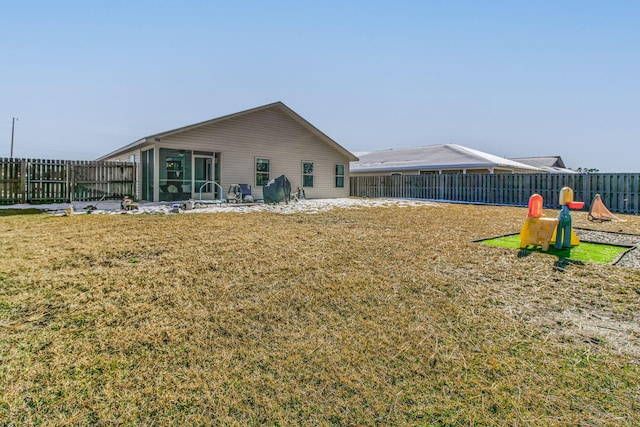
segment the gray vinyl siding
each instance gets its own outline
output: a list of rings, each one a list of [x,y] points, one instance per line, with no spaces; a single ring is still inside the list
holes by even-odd
[[[157,148],[167,148],[214,152],[221,152],[221,186],[225,191],[232,184],[251,184],[254,199],[262,198],[262,188],[255,185],[255,158],[265,158],[270,160],[270,180],[284,174],[290,180],[293,190],[302,185],[302,161],[314,161],[314,188],[305,188],[307,198],[332,198],[349,196],[349,176],[348,171],[349,159],[279,109],[267,109],[188,130],[162,138],[152,145]],[[335,164],[345,164],[345,188],[335,188]]]

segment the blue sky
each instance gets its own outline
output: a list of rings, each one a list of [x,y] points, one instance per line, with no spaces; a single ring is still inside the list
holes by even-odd
[[[3,1],[0,28],[0,158],[9,156],[12,118],[16,116],[14,157],[93,159],[148,135],[281,100],[344,147],[355,152],[446,143],[456,143],[504,157],[561,155],[569,167],[597,168],[603,172],[640,172],[640,0],[588,1],[453,0],[427,1],[195,1],[119,1]]]

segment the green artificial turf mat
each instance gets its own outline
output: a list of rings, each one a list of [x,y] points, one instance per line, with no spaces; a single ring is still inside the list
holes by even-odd
[[[568,249],[556,250],[551,243],[548,251],[544,253],[557,256],[560,258],[566,258],[578,261],[596,262],[605,263],[611,263],[621,254],[628,249],[628,247],[596,243],[582,242],[578,245]],[[483,240],[480,242],[488,245],[506,248],[520,248],[520,238],[519,234],[515,234]],[[530,246],[523,248],[529,251],[543,252],[539,246]]]

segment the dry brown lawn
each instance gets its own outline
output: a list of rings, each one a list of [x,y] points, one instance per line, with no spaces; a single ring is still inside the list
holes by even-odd
[[[356,208],[309,214],[79,215],[68,217],[21,215],[0,217],[2,255],[0,262],[0,421],[1,425],[318,425],[322,426],[379,425],[637,425],[640,412],[640,271],[606,265],[566,263],[549,255],[485,246],[471,240],[519,231],[527,209],[443,204],[438,206]],[[591,224],[584,212],[574,214],[574,225],[640,234],[640,218],[629,216],[626,223]]]

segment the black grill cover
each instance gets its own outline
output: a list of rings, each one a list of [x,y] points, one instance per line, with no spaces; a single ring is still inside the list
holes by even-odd
[[[282,201],[288,202],[290,198],[291,190],[291,185],[288,179],[285,175],[281,175],[281,176],[268,182],[268,183],[263,186],[263,198],[265,203],[278,203]]]

